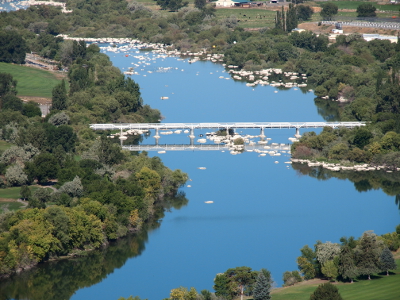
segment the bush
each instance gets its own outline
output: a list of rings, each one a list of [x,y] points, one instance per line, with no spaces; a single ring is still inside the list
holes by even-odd
[[[339,293],[339,291],[337,287],[330,283],[327,283],[319,285],[312,295],[310,296],[310,300],[343,300],[343,299]]]

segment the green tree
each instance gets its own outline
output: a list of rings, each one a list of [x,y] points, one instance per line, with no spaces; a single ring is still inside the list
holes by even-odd
[[[23,107],[23,103],[21,99],[12,94],[9,94],[2,97],[2,109],[7,109],[11,110],[18,111],[22,112]]]
[[[334,261],[335,260],[329,260],[322,264],[321,272],[322,270],[322,272],[327,278],[335,280],[335,279],[338,275],[338,269]]]
[[[20,194],[24,201],[28,200],[31,196],[31,191],[28,186],[24,185],[21,187]]]
[[[380,249],[376,239],[376,235],[371,232],[365,232],[361,238],[360,237],[359,251],[357,255],[357,265],[360,275],[367,275],[369,280],[371,279],[370,276],[371,274],[376,273],[380,271],[379,264],[379,255]]]
[[[312,8],[310,6],[306,5],[297,5],[296,8],[297,18],[300,20],[304,21],[309,20],[314,12]]]
[[[181,8],[187,6],[189,2],[187,1],[183,2],[182,0],[157,0],[157,5],[158,5],[164,10],[177,11]]]
[[[359,148],[362,149],[367,145],[368,145],[370,140],[373,136],[371,132],[369,130],[362,127],[357,129],[356,128],[356,133],[353,140],[353,144]]]
[[[375,7],[370,3],[363,3],[358,6],[356,12],[357,10],[357,17],[376,17],[376,7]]]
[[[17,83],[17,81],[13,79],[12,75],[8,73],[1,73],[0,71],[0,111],[3,107],[3,100],[4,96],[9,95],[13,95],[14,97],[17,93],[16,89]]]
[[[300,271],[294,270],[296,271],[288,271],[284,272],[283,277],[284,286],[290,286],[295,284],[295,283],[303,281],[303,280],[299,272]]]
[[[42,115],[41,108],[40,110],[39,104],[33,101],[29,101],[28,103],[24,103],[22,109],[22,113],[23,115],[28,117],[29,118]]]
[[[37,179],[39,183],[46,183],[49,179],[53,179],[57,178],[57,174],[59,167],[57,159],[49,153],[41,153],[34,158],[33,162],[27,163],[25,169],[28,174],[30,179]]]
[[[240,295],[242,298],[246,293],[247,295],[251,294],[253,286],[256,280],[257,275],[258,275],[257,271],[253,271],[248,267],[238,267],[229,269],[223,274],[217,274],[217,275],[214,281],[214,288],[216,296],[224,297],[227,299],[232,299]]]
[[[357,277],[358,276],[358,272],[357,268],[355,264],[355,255],[352,249],[347,245],[346,245],[342,247],[339,257],[339,261],[338,270],[340,275],[345,279],[350,279],[351,283],[353,283],[353,279]]]
[[[318,286],[317,288],[310,297],[310,300],[344,300],[341,296],[337,287],[330,283],[326,283]]]
[[[64,79],[63,79],[60,84],[59,84],[53,88],[52,93],[52,103],[51,110],[65,110],[67,107],[67,93]]]
[[[25,62],[26,53],[28,52],[28,48],[25,41],[21,35],[17,32],[12,30],[2,30],[0,33],[0,62],[13,63],[20,64],[24,64]]]
[[[206,4],[206,0],[195,0],[194,4],[196,8],[202,9],[205,8]]]
[[[338,10],[338,6],[332,2],[326,2],[321,5],[322,9],[320,13],[321,17],[325,20],[331,20],[333,16],[337,14]]]
[[[270,293],[271,289],[271,285],[270,280],[269,281],[261,270],[258,274],[256,282],[253,291],[253,299],[256,300],[264,300],[271,299]]]
[[[316,257],[316,253],[307,245],[300,249],[302,255],[301,256],[297,258],[297,262],[300,272],[304,274],[305,279],[312,279],[316,277],[319,272],[318,269],[318,263]]]
[[[388,277],[389,275],[389,270],[393,270],[397,269],[397,265],[392,253],[388,248],[389,247],[385,247],[382,252],[379,259],[380,261],[380,266],[381,270],[386,271],[387,275]]]
[[[123,158],[123,154],[121,153],[121,149],[119,145],[111,142],[111,140],[104,136],[102,136],[100,140],[100,143],[99,148],[97,152],[100,162],[109,165],[114,165],[120,162]]]

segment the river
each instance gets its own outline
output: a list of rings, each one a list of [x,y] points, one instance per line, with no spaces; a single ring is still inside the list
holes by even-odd
[[[297,269],[296,260],[305,244],[313,246],[317,240],[336,242],[343,236],[359,236],[368,229],[378,234],[392,232],[400,222],[399,210],[394,197],[386,194],[378,188],[361,192],[359,186],[346,178],[336,178],[332,175],[308,176],[308,172],[286,163],[289,159],[289,154],[261,157],[253,151],[232,156],[228,151],[167,151],[164,155],[149,151],[149,155],[159,155],[166,166],[175,169],[180,169],[189,174],[191,180],[182,188],[190,202],[178,210],[174,209],[163,218],[161,225],[136,238],[125,239],[104,250],[96,252],[83,259],[47,264],[5,283],[8,297],[32,299],[117,299],[122,296],[136,295],[151,300],[167,298],[171,289],[181,286],[212,290],[214,275],[239,266],[248,266],[256,270],[266,268],[271,272],[277,286],[282,286],[282,273]],[[118,53],[107,52],[115,66],[124,71],[133,66],[139,75],[131,76],[140,85],[144,101],[162,112],[164,122],[283,122],[322,121],[333,117],[329,109],[316,107],[313,93],[297,89],[281,90],[268,86],[247,87],[245,83],[232,80],[222,65],[209,62],[197,62],[189,65],[188,60],[132,50]],[[265,130],[270,143],[287,143],[296,131],[283,129]],[[190,142],[187,134],[161,136],[160,143]],[[143,143],[154,144],[153,133]],[[195,132],[197,140],[207,130]],[[43,297],[35,295],[40,289]],[[254,130],[245,133],[260,134]],[[204,201],[214,201],[210,205]]]

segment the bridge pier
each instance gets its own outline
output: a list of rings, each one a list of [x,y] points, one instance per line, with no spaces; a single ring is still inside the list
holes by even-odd
[[[194,140],[195,136],[194,134],[194,130],[193,126],[190,130],[190,135],[188,136],[192,139],[193,138]]]
[[[265,128],[263,127],[261,127],[260,130],[260,136],[261,140],[265,140],[263,139],[267,136],[265,136],[265,131],[264,133]]]
[[[301,136],[300,132],[300,128],[298,127],[296,127],[296,132],[295,136],[296,138],[300,138]]]
[[[226,137],[230,136],[229,135],[229,127],[226,127]]]
[[[159,128],[156,128],[155,130],[156,132],[154,136],[154,137],[158,142],[158,140],[160,137],[159,132]]]

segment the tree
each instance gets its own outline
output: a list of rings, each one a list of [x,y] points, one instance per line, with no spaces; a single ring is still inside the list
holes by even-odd
[[[0,71],[0,111],[3,107],[3,97],[9,94],[15,96],[17,93],[16,89],[17,83],[17,81],[13,79],[12,75],[8,73],[1,73]]]
[[[284,286],[290,286],[295,284],[295,283],[303,281],[303,280],[300,274],[297,270],[291,272],[289,271],[284,272],[283,277]]]
[[[37,179],[39,183],[46,183],[50,179],[56,179],[59,167],[57,159],[49,153],[41,153],[34,158],[33,162],[27,163],[25,169],[29,175],[30,179]]]
[[[340,275],[345,279],[350,279],[351,283],[353,283],[353,279],[358,276],[358,272],[357,268],[355,264],[355,256],[353,250],[348,245],[344,245],[346,246],[343,246],[339,255],[339,261],[338,270]]]
[[[173,289],[171,290],[169,299],[174,300],[196,300],[198,295],[196,289],[193,287],[189,288],[191,289],[189,290],[185,287],[178,287],[180,288]]]
[[[39,104],[33,101],[29,101],[28,103],[24,103],[22,109],[22,114],[25,116],[29,117],[29,118],[42,115],[41,108],[40,110]]]
[[[23,64],[25,63],[26,52],[28,52],[28,48],[25,41],[19,33],[15,31],[11,30],[2,30],[0,33],[0,62]]]
[[[48,121],[51,124],[55,126],[65,125],[69,125],[68,124],[70,120],[70,118],[65,112],[62,112],[55,114],[50,117]]]
[[[343,299],[339,293],[339,291],[337,287],[330,283],[326,283],[318,286],[317,288],[310,297],[310,300],[343,300]]]
[[[229,299],[231,299],[230,293],[229,286],[228,287],[229,281],[228,276],[224,273],[219,273],[221,274],[217,274],[214,280],[214,284],[213,288],[215,291],[215,295],[219,297],[223,297]]]
[[[3,97],[2,98],[2,109],[7,109],[21,112],[23,108],[23,103],[21,99],[12,94],[8,94]]]
[[[316,259],[316,253],[307,245],[300,249],[300,250],[302,254],[301,256],[297,258],[297,261],[298,267],[301,273],[303,273],[305,279],[312,279],[316,277],[319,272],[318,269],[318,263]]]
[[[329,279],[331,279],[335,280],[335,279],[338,275],[338,269],[336,265],[335,264],[334,260],[327,260],[322,266],[321,270],[324,275]]]
[[[299,20],[305,21],[311,18],[313,13],[315,12],[313,10],[310,6],[306,5],[299,5],[295,7],[297,8],[296,9],[297,17]]]
[[[372,232],[365,232],[361,238],[359,246],[359,251],[357,255],[357,266],[361,275],[367,275],[369,280],[371,279],[370,276],[371,274],[376,273],[380,271],[379,264],[379,255],[380,249],[376,239],[376,235]]]
[[[194,4],[196,8],[202,9],[205,8],[206,4],[206,0],[195,0]]]
[[[388,248],[389,247],[385,247],[382,252],[379,259],[380,259],[380,266],[381,270],[386,271],[387,275],[388,277],[389,275],[389,270],[392,270],[397,269],[397,265],[392,253]]]
[[[182,0],[157,0],[157,5],[158,5],[164,10],[168,9],[171,11],[178,11],[179,9],[188,5],[188,1],[183,2]]]
[[[246,291],[244,290],[251,288],[255,281],[255,278],[257,274],[257,272],[251,270],[251,268],[243,266],[244,267],[237,267],[233,269],[229,269],[225,272],[230,280],[232,288],[233,293],[236,289],[236,293],[240,295],[242,300]]]
[[[31,196],[31,191],[28,186],[24,185],[21,187],[20,194],[24,201],[25,200],[29,199]]]
[[[271,299],[270,292],[271,288],[271,284],[269,279],[264,275],[264,272],[260,271],[257,277],[257,278],[253,291],[253,299],[256,300],[264,300]]]
[[[357,10],[357,17],[376,17],[376,7],[369,3],[363,3],[358,6],[356,12]]]
[[[317,248],[316,255],[316,256],[320,264],[323,265],[328,261],[331,260],[340,253],[340,248],[339,244],[328,242],[324,243],[322,243],[317,245],[316,250]]]
[[[72,197],[78,197],[82,196],[83,192],[83,187],[80,179],[79,176],[75,176],[75,177],[72,181],[68,182],[67,182],[62,186],[60,187],[59,192],[61,193],[65,193]]]
[[[224,297],[227,299],[232,299],[238,296],[249,295],[252,293],[252,289],[257,277],[258,273],[257,271],[252,271],[251,268],[245,266],[228,269],[224,274],[218,274],[214,280],[214,290],[216,291],[215,295],[218,296]]]
[[[52,93],[52,103],[51,110],[65,110],[67,107],[67,93],[64,79],[63,79],[60,84],[59,84],[53,88]]]
[[[28,177],[21,166],[19,164],[15,164],[6,169],[5,177],[9,186],[18,186],[26,184],[28,181]]]
[[[324,3],[321,5],[322,9],[320,13],[321,17],[325,20],[331,20],[333,16],[337,14],[338,10],[338,6],[335,4],[331,2],[326,2],[328,3]]]

